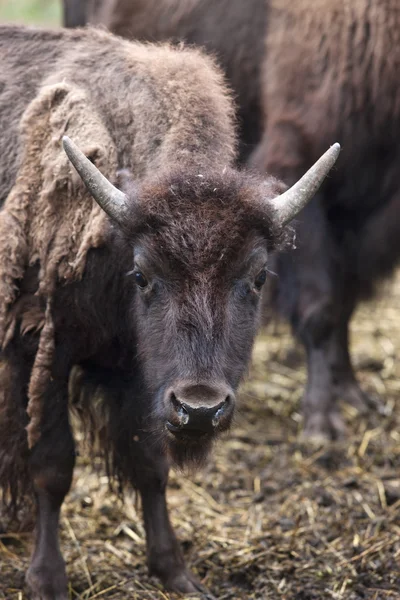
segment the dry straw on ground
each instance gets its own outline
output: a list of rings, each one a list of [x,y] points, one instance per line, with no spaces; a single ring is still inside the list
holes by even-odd
[[[378,409],[366,417],[357,416],[345,407],[348,437],[345,442],[321,448],[300,443],[297,436],[300,429],[299,402],[305,378],[304,365],[285,326],[271,328],[261,335],[256,346],[251,376],[241,395],[240,411],[234,429],[216,448],[206,469],[194,476],[172,475],[169,496],[172,518],[190,566],[219,600],[247,599],[316,600],[400,599],[400,368],[396,360],[400,345],[400,280],[392,288],[388,288],[379,302],[361,308],[353,324],[353,349],[359,376],[365,388],[383,399]],[[62,513],[62,539],[70,580],[70,598],[83,600],[168,599],[174,597],[162,591],[157,581],[147,577],[143,526],[133,497],[128,497],[123,507],[110,492],[100,465],[93,465],[82,455],[76,474],[74,486]],[[23,581],[30,548],[30,535],[0,536],[0,599],[21,600],[26,598]]]

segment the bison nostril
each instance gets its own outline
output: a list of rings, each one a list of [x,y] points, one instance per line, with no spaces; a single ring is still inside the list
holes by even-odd
[[[174,393],[171,393],[170,399],[173,406],[174,407],[175,417],[179,423],[180,426],[184,426],[188,424],[189,420],[189,416],[188,412],[181,402],[179,401]]]
[[[225,414],[227,410],[231,403],[231,399],[230,396],[227,396],[224,402],[218,407],[212,419],[212,423],[213,427],[217,427],[221,419]]]

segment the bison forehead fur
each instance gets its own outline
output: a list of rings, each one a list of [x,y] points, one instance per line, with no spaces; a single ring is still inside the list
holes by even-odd
[[[230,168],[225,168],[221,171],[209,170],[202,171],[190,169],[183,172],[175,171],[148,181],[139,188],[124,175],[125,183],[123,188],[127,195],[138,196],[140,200],[140,210],[138,214],[135,206],[127,223],[127,229],[131,228],[133,236],[143,234],[152,234],[157,250],[165,255],[170,262],[190,271],[192,278],[202,274],[204,270],[227,265],[240,254],[245,256],[244,245],[250,234],[258,234],[268,249],[275,248],[279,242],[282,231],[274,223],[273,214],[265,210],[266,198],[273,198],[280,194],[286,187],[272,177],[266,181],[247,175],[245,179],[236,171]]]

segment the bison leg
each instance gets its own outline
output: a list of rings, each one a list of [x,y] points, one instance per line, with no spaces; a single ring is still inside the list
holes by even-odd
[[[344,429],[338,406],[338,398],[349,401],[359,409],[366,407],[366,397],[359,387],[351,363],[348,344],[348,326],[356,300],[356,290],[346,283],[345,269],[340,260],[341,253],[333,237],[317,198],[303,211],[299,224],[297,249],[291,254],[278,256],[276,268],[279,275],[279,289],[275,299],[276,307],[290,319],[295,333],[306,347],[308,371],[307,385],[303,399],[304,433],[307,437],[331,439],[339,438],[343,435]]]
[[[27,445],[25,428],[27,421],[26,407],[27,403],[27,390],[33,359],[24,355],[20,347],[13,342],[9,344],[4,352],[0,352],[0,484],[2,489],[8,492],[2,496],[1,515],[5,517],[5,525],[16,518],[24,524],[30,524],[30,502],[32,495],[28,466],[29,451]]]
[[[121,390],[119,381],[110,397],[111,417],[111,428],[117,469],[123,478],[130,481],[141,497],[147,542],[147,557],[149,572],[159,578],[167,589],[184,594],[206,591],[186,567],[179,542],[170,523],[166,499],[166,490],[169,470],[167,460],[157,440],[147,433],[143,433],[147,429],[146,424],[148,420],[148,401],[142,398],[133,408],[131,398],[139,396],[135,389]],[[119,409],[114,390],[119,387],[125,399]],[[110,375],[107,383],[109,387],[112,380]]]
[[[169,518],[166,499],[167,470],[165,466],[162,472],[159,468],[159,474],[154,473],[152,480],[146,479],[137,482],[142,499],[143,513],[147,539],[147,552],[149,571],[160,579],[166,588],[172,591],[183,593],[205,592],[205,590],[191,572],[186,568],[180,546],[172,527]]]
[[[354,407],[361,413],[365,412],[374,405],[370,398],[360,387],[355,375],[351,361],[349,349],[349,323],[353,310],[353,304],[350,312],[348,304],[349,298],[347,295],[346,310],[342,311],[339,317],[337,325],[332,332],[330,343],[328,350],[328,361],[331,366],[331,371],[334,393],[337,398],[346,402]],[[344,307],[344,301],[340,305]]]
[[[179,542],[170,523],[166,499],[169,466],[157,433],[149,433],[149,415],[151,411],[151,399],[143,392],[146,388],[139,372],[124,382],[124,375],[104,368],[98,368],[96,364],[86,363],[80,385],[90,397],[91,391],[101,386],[103,398],[108,406],[109,416],[109,441],[112,447],[112,461],[114,472],[119,479],[130,483],[140,493],[147,541],[147,560],[150,573],[158,577],[166,588],[172,591],[185,594],[194,593],[207,593],[203,587],[186,567]]]
[[[333,361],[337,356],[335,329],[336,325],[333,320],[333,308],[329,301],[322,299],[309,306],[307,313],[303,317],[297,333],[305,346],[307,354],[307,364],[308,368],[306,389],[304,394],[302,403],[304,420],[304,436],[316,439],[322,438],[333,439],[342,437],[344,429],[337,402],[337,397],[334,382],[336,369]],[[336,376],[340,375],[338,370]]]
[[[349,305],[351,294],[350,290],[341,297],[339,295],[344,288],[335,289],[335,296],[331,299],[312,305],[309,315],[304,316],[302,324],[298,332],[306,348],[307,353],[308,375],[307,386],[303,399],[303,407],[305,423],[304,434],[309,437],[324,437],[330,439],[336,439],[342,437],[344,430],[343,423],[338,410],[338,400],[342,400],[353,406],[360,412],[366,412],[372,405],[371,399],[363,392],[358,383],[352,366],[349,350],[349,323],[353,310],[353,305]]]
[[[41,437],[31,452],[30,465],[37,506],[37,514],[36,537],[33,555],[26,579],[35,600],[68,600],[67,581],[64,561],[61,554],[59,543],[59,521],[60,509],[65,496],[70,488],[75,458],[74,443],[68,419],[67,404],[67,385],[52,381],[43,401],[42,430]]]
[[[166,458],[156,443],[145,435],[143,440],[143,427],[139,427],[130,438],[134,440],[130,450],[131,466],[129,477],[132,483],[141,495],[144,521],[147,541],[147,559],[150,574],[157,576],[168,590],[185,594],[198,592],[205,593],[206,591],[196,578],[186,567],[180,546],[169,519],[166,497],[166,490],[169,470]],[[137,464],[140,468],[131,468]],[[120,446],[119,453],[124,451]],[[118,441],[122,441],[121,435]]]
[[[315,335],[315,325],[320,332],[319,326],[321,323],[320,319],[324,319],[324,311],[329,311],[328,307],[320,305],[309,318],[305,320],[300,334],[306,348],[308,369],[306,390],[303,396],[304,435],[311,438],[334,439],[342,437],[345,429],[339,412],[337,400],[337,386],[342,385],[341,379],[343,375],[334,363],[341,349],[337,344],[337,339],[334,325],[328,325],[320,338]],[[318,322],[312,324],[311,319]]]

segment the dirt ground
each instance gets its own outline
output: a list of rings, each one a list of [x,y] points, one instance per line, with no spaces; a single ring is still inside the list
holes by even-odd
[[[172,474],[169,492],[171,515],[189,565],[219,600],[247,599],[316,600],[382,600],[400,598],[400,367],[396,359],[400,343],[400,281],[399,277],[394,286],[385,288],[380,301],[361,307],[353,323],[352,348],[358,374],[366,390],[381,397],[380,409],[365,417],[356,416],[348,407],[343,407],[347,424],[347,441],[322,447],[302,443],[298,435],[301,430],[299,403],[305,378],[303,361],[284,325],[275,326],[263,331],[256,344],[250,377],[241,394],[239,414],[233,429],[218,445],[206,468],[195,475]],[[147,577],[143,528],[133,494],[123,506],[110,492],[100,464],[92,464],[82,455],[76,472],[75,481],[62,515],[62,541],[70,582],[70,598],[83,600],[104,599],[167,599],[176,597],[162,591],[157,580]],[[0,536],[0,599],[25,600],[24,580],[30,549],[30,535]]]

